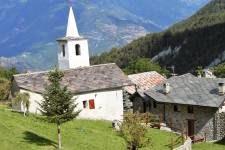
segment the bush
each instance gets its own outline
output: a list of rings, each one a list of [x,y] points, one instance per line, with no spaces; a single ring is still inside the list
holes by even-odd
[[[0,78],[4,78],[10,80],[12,80],[13,76],[14,75],[18,73],[18,70],[17,72],[16,68],[5,69],[5,68],[0,67]]]
[[[217,77],[221,78],[225,78],[225,63],[223,63],[213,68],[214,72],[214,73],[216,76]]]
[[[10,92],[10,83],[7,79],[1,78],[0,79],[0,101],[7,100],[9,96]]]
[[[138,113],[128,113],[124,115],[124,119],[121,125],[121,129],[120,131],[122,136],[125,140],[127,143],[127,149],[130,150],[137,150],[137,148],[143,147],[150,143],[150,138],[146,137],[147,129],[147,127],[141,124],[142,120],[143,120],[142,116]]]

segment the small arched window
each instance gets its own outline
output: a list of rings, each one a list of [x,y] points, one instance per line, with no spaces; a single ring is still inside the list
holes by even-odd
[[[63,43],[62,48],[62,56],[65,57],[65,45]]]
[[[81,55],[80,46],[81,45],[77,44],[75,46],[75,52],[77,56],[80,55]]]

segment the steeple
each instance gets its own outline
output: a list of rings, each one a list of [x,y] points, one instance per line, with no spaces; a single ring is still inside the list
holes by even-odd
[[[57,39],[58,45],[59,43],[58,58],[58,63],[59,69],[63,69],[62,70],[66,69],[70,69],[88,66],[90,66],[89,55],[88,40],[83,37],[82,37],[79,35],[72,6],[70,6],[68,19],[68,23],[67,27],[66,36],[61,38]]]
[[[75,18],[72,6],[70,6],[69,14],[67,28],[66,37],[80,37],[78,31]]]

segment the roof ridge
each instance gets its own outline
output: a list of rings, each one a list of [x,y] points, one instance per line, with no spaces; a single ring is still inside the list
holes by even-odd
[[[156,73],[162,76],[161,74],[156,71],[147,71],[149,72],[145,72],[133,74],[128,75],[128,76],[132,76],[144,74],[155,73]]]
[[[62,70],[63,72],[67,71],[76,70],[87,68],[91,68],[96,67],[110,65],[117,65],[114,63],[108,63],[106,64],[101,64],[89,66],[82,67],[71,69]],[[33,72],[23,73],[14,75],[12,76],[17,77],[27,75],[32,75],[44,73],[49,73],[47,72],[52,71],[52,69],[44,71],[42,71]]]
[[[173,76],[167,79],[167,80],[171,80],[175,78],[183,78],[188,77],[199,78],[190,73],[186,73],[186,74],[179,75],[177,76]]]

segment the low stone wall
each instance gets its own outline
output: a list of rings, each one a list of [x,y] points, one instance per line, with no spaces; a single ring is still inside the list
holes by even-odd
[[[188,136],[188,138],[185,142],[184,144],[179,147],[174,149],[175,150],[192,150],[192,141]]]

